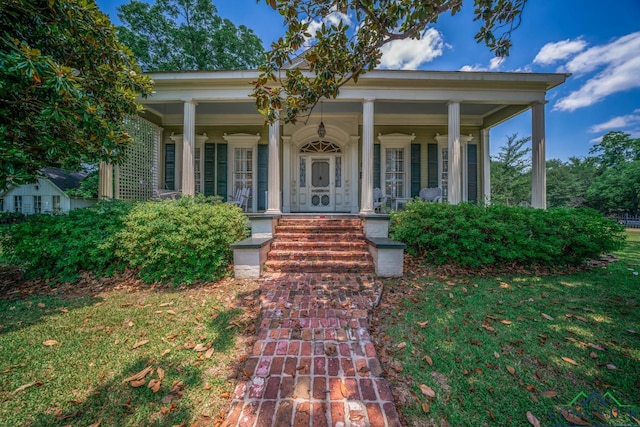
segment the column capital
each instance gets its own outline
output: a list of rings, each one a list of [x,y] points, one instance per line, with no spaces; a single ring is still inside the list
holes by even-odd
[[[542,106],[546,105],[549,101],[545,99],[541,101],[535,101],[530,103],[531,108],[532,107],[537,106],[543,105]]]
[[[377,99],[375,98],[367,97],[369,98],[363,98],[363,103],[368,103],[373,102]]]
[[[198,101],[197,101],[192,98],[185,98],[180,100],[186,104],[191,104],[195,106],[199,105],[198,104]]]
[[[459,104],[463,101],[460,99],[451,99],[447,101],[447,105],[455,104]]]

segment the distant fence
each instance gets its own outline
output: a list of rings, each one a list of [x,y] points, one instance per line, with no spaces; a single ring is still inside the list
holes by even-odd
[[[627,228],[640,228],[640,216],[619,215],[615,218],[618,224],[623,225]]]

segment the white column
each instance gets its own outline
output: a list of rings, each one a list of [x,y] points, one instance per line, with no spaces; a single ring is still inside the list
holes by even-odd
[[[113,168],[111,164],[100,160],[99,165],[99,198],[102,199],[104,198],[109,199],[113,199]]]
[[[486,128],[481,130],[481,139],[483,159],[483,187],[484,203],[489,206],[491,199],[491,186],[490,163],[490,128]]]
[[[195,112],[197,103],[192,100],[188,100],[184,102],[183,146],[182,167],[182,195],[195,196],[194,156],[195,138]]]
[[[277,118],[273,123],[269,125],[269,144],[268,153],[269,161],[268,186],[268,205],[265,214],[281,214],[280,203],[280,151],[279,147],[280,137],[280,122]]]
[[[544,102],[537,102],[532,105],[532,198],[531,205],[536,208],[546,209],[546,159],[545,136],[545,123]]]
[[[283,191],[283,201],[282,212],[287,213],[291,213],[291,196],[292,182],[291,173],[294,165],[291,147],[291,137],[287,136],[282,138],[283,142]]]
[[[360,137],[358,136],[351,136],[351,175],[349,187],[350,195],[351,213],[355,214],[359,212],[359,202],[358,204],[359,196],[359,185],[358,187],[359,179],[359,160],[358,155],[359,151],[358,149]]]
[[[362,158],[361,201],[360,214],[373,214],[373,163],[374,129],[374,99],[365,99],[363,102],[363,119],[362,142],[363,146],[362,151]]]
[[[448,105],[448,154],[449,158],[448,187],[448,202],[451,204],[457,204],[461,202],[462,188],[461,150],[460,139],[460,101],[450,101]]]

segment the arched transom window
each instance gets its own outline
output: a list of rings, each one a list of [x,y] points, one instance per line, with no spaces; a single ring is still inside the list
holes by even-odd
[[[305,144],[301,148],[299,153],[341,153],[341,148],[335,144],[331,142],[327,141],[316,141]]]

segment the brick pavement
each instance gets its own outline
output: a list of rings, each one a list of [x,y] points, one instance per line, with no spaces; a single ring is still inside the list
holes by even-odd
[[[232,397],[231,409],[223,426],[260,427],[308,426],[317,427],[392,427],[401,426],[387,380],[381,377],[382,369],[369,334],[369,321],[373,307],[378,304],[381,294],[381,285],[372,274],[271,273],[264,277],[261,292],[261,318],[258,330],[258,339],[243,369],[245,378],[238,383]]]

